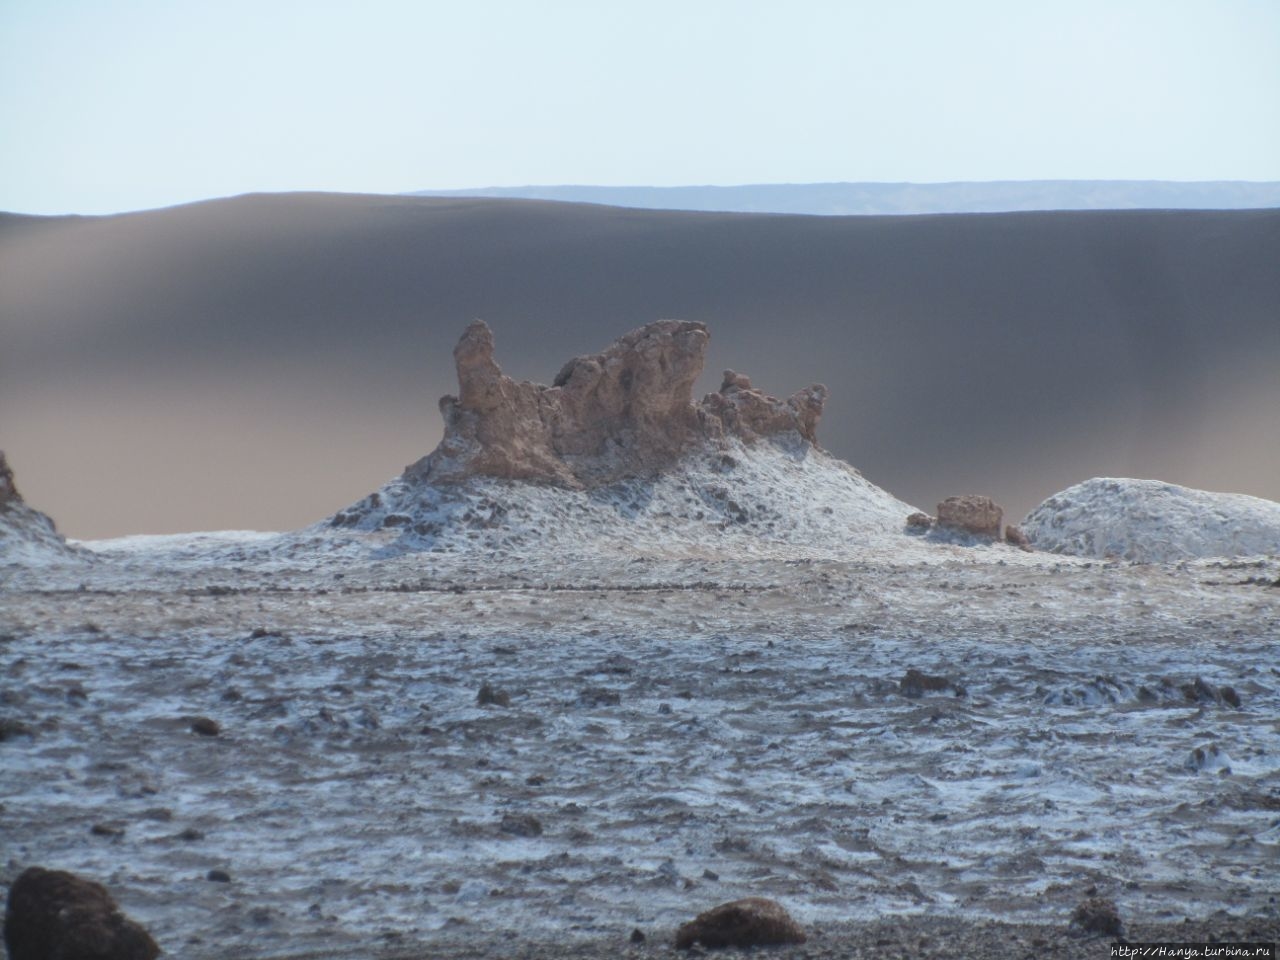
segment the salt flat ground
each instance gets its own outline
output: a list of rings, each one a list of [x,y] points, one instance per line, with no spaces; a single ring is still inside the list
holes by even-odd
[[[748,894],[775,897],[816,933],[809,956],[854,928],[870,955],[886,955],[863,924],[887,917],[895,938],[947,939],[950,924],[1010,923],[1007,943],[971,955],[1049,955],[1087,892],[1113,897],[1135,928],[1217,917],[1221,931],[1276,930],[1280,877],[1280,561],[1201,562],[1165,567],[1066,560],[994,546],[855,560],[541,556],[525,563],[410,555],[377,563],[250,563],[254,539],[222,535],[219,566],[189,564],[193,541],[105,543],[95,563],[0,568],[0,713],[11,731],[0,744],[1,883],[33,863],[101,878],[172,956],[187,957],[623,955],[668,950],[673,927],[713,904]],[[899,682],[909,668],[948,678],[954,686],[910,697]],[[1235,690],[1241,704],[1189,699],[1181,688],[1197,680]],[[483,683],[508,694],[509,705],[476,703]],[[217,720],[218,737],[193,733],[194,716]],[[649,934],[647,946],[626,945],[634,927]],[[1096,942],[1071,955],[1104,956]]]

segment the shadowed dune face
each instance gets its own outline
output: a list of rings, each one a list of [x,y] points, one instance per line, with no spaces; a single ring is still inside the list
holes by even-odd
[[[749,370],[755,383],[779,396],[814,380],[832,388],[818,440],[895,494],[926,509],[954,492],[989,492],[1016,518],[1048,494],[1093,475],[1141,476],[1280,499],[1280,270],[1280,211],[1148,211],[844,218],[653,211],[537,202],[295,194],[245,197],[107,218],[0,217],[0,433],[30,501],[78,537],[205,528],[294,527],[314,520],[369,492],[433,446],[441,433],[436,397],[454,390],[451,348],[468,320],[482,316],[493,328],[507,373],[548,383],[568,356],[599,350],[621,333],[660,317],[705,321],[713,334],[700,393],[715,388],[724,367]]]

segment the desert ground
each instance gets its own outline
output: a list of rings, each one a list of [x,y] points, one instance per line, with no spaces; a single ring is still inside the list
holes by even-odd
[[[808,945],[777,950],[778,957],[925,956],[1106,956],[1108,938],[1069,936],[1071,910],[1091,894],[1115,899],[1132,940],[1276,939],[1280,923],[1280,560],[1198,561],[1160,567],[1026,553],[1010,547],[930,544],[857,558],[637,552],[632,544],[580,557],[563,548],[523,559],[424,551],[362,562],[339,550],[324,559],[296,538],[225,534],[99,542],[76,561],[0,567],[0,748],[6,884],[28,863],[64,868],[101,879],[172,957],[643,957],[670,953],[674,927],[715,903],[753,894],[776,898],[811,932]],[[942,680],[924,691],[905,682],[910,669]],[[216,736],[193,731],[196,717],[216,722]]]

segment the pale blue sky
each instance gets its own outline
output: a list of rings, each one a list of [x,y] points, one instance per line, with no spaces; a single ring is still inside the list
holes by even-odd
[[[1280,179],[1280,3],[1275,0],[799,0],[771,3],[646,0],[639,2],[354,1],[0,0],[0,211],[94,213],[144,208],[251,191],[324,190],[375,192],[533,183],[646,184],[1033,179]]]

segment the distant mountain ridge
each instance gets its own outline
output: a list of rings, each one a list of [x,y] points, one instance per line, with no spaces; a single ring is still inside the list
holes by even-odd
[[[495,187],[413,191],[412,196],[516,198],[574,202],[649,209],[825,215],[902,215],[1067,210],[1177,209],[1252,209],[1280,207],[1280,182],[1208,181],[1043,180],[933,183],[843,182],[803,184],[763,184],[732,186],[596,186],[574,185]]]

